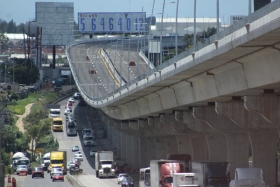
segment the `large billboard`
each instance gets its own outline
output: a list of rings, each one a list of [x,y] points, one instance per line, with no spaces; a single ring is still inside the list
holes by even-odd
[[[38,24],[42,27],[42,45],[65,45],[74,40],[73,34],[74,14],[74,3],[68,2],[36,2],[36,20]]]
[[[146,30],[146,13],[144,12],[82,12],[78,13],[78,18],[79,32],[84,33],[138,33],[145,32]]]

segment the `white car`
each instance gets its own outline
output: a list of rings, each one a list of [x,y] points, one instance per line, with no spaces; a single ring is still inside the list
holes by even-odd
[[[79,92],[75,92],[77,93],[74,93],[73,97],[74,99],[78,99],[80,97],[80,93]]]
[[[68,101],[74,103],[75,101],[75,99],[71,97],[71,98],[68,99]]]
[[[118,175],[117,182],[118,180],[118,184],[120,184],[124,178],[128,177],[130,176],[126,173],[121,173]]]
[[[68,109],[65,109],[64,115],[66,115],[72,113],[72,109],[66,108]]]
[[[67,164],[67,170],[71,170],[70,169],[75,167],[75,163],[73,161],[69,161]]]
[[[74,158],[76,158],[82,161],[83,161],[83,155],[81,154],[75,154]]]
[[[75,145],[73,145],[72,148],[72,152],[80,151],[79,150],[79,146]]]
[[[53,168],[52,168],[50,173],[50,177],[52,180],[52,175],[55,173],[63,173],[63,169],[60,167],[55,167]]]
[[[23,171],[27,173],[28,169],[26,165],[18,165],[16,171],[17,175],[19,175],[19,173]]]
[[[90,156],[94,157],[96,152],[97,152],[97,149],[91,149],[90,152]]]

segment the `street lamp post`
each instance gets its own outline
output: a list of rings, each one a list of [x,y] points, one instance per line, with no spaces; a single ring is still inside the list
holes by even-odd
[[[217,33],[219,33],[219,0],[216,1],[217,5]]]
[[[193,38],[193,44],[196,52],[196,0],[194,0],[194,23]]]
[[[165,0],[164,0],[162,10],[161,24],[161,28],[160,41],[160,66],[162,63],[162,37],[163,23],[164,8],[165,6]]]
[[[175,31],[176,29],[175,43],[175,53],[177,57],[178,54],[178,22],[177,24],[178,20],[178,12],[179,0],[177,0],[176,11],[176,22],[175,27],[176,25]]]

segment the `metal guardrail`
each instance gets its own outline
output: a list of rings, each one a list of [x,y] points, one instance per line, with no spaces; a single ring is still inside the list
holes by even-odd
[[[73,73],[73,76],[78,88],[82,95],[86,96],[89,100],[102,103],[101,102],[107,99],[120,92],[124,89],[128,89],[128,86],[132,85],[142,80],[156,72],[161,70],[190,55],[194,52],[202,49],[207,46],[211,44],[216,40],[219,40],[232,33],[238,30],[250,23],[255,21],[275,10],[280,8],[280,0],[277,0],[267,5],[251,14],[247,17],[239,21],[220,32],[210,37],[205,39],[203,43],[196,44],[196,48],[193,47],[188,50],[181,53],[160,65],[155,68],[151,69],[146,73],[134,79],[113,91],[109,93],[105,96],[98,98],[94,98],[86,93],[83,89],[79,82],[78,78],[77,78],[70,58],[68,52],[70,46],[76,45],[83,44],[96,41],[105,41],[109,38],[100,38],[88,39],[79,41],[75,41],[68,44],[66,48],[66,52],[70,67]],[[163,47],[174,47],[174,44],[168,43],[163,45]],[[149,48],[146,46],[141,49],[142,53]],[[121,37],[113,37],[115,38],[110,38],[111,40],[122,39]]]

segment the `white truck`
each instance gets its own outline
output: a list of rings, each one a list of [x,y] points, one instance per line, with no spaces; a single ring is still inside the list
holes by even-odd
[[[197,186],[203,187],[204,183],[203,178],[203,174],[201,173],[175,173],[173,174],[172,175],[173,179],[173,183],[172,187],[180,187],[184,186],[193,187],[199,187]]]
[[[50,161],[50,152],[49,152],[45,154],[44,154],[42,163],[42,167],[43,167],[46,172],[48,167],[49,167]]]
[[[17,165],[18,160],[21,158],[25,157],[24,153],[20,152],[17,152],[13,155],[12,160],[12,167],[14,171],[16,171]]]
[[[96,177],[99,178],[111,177],[115,177],[115,163],[113,157],[113,151],[99,151],[95,153],[95,163]]]

